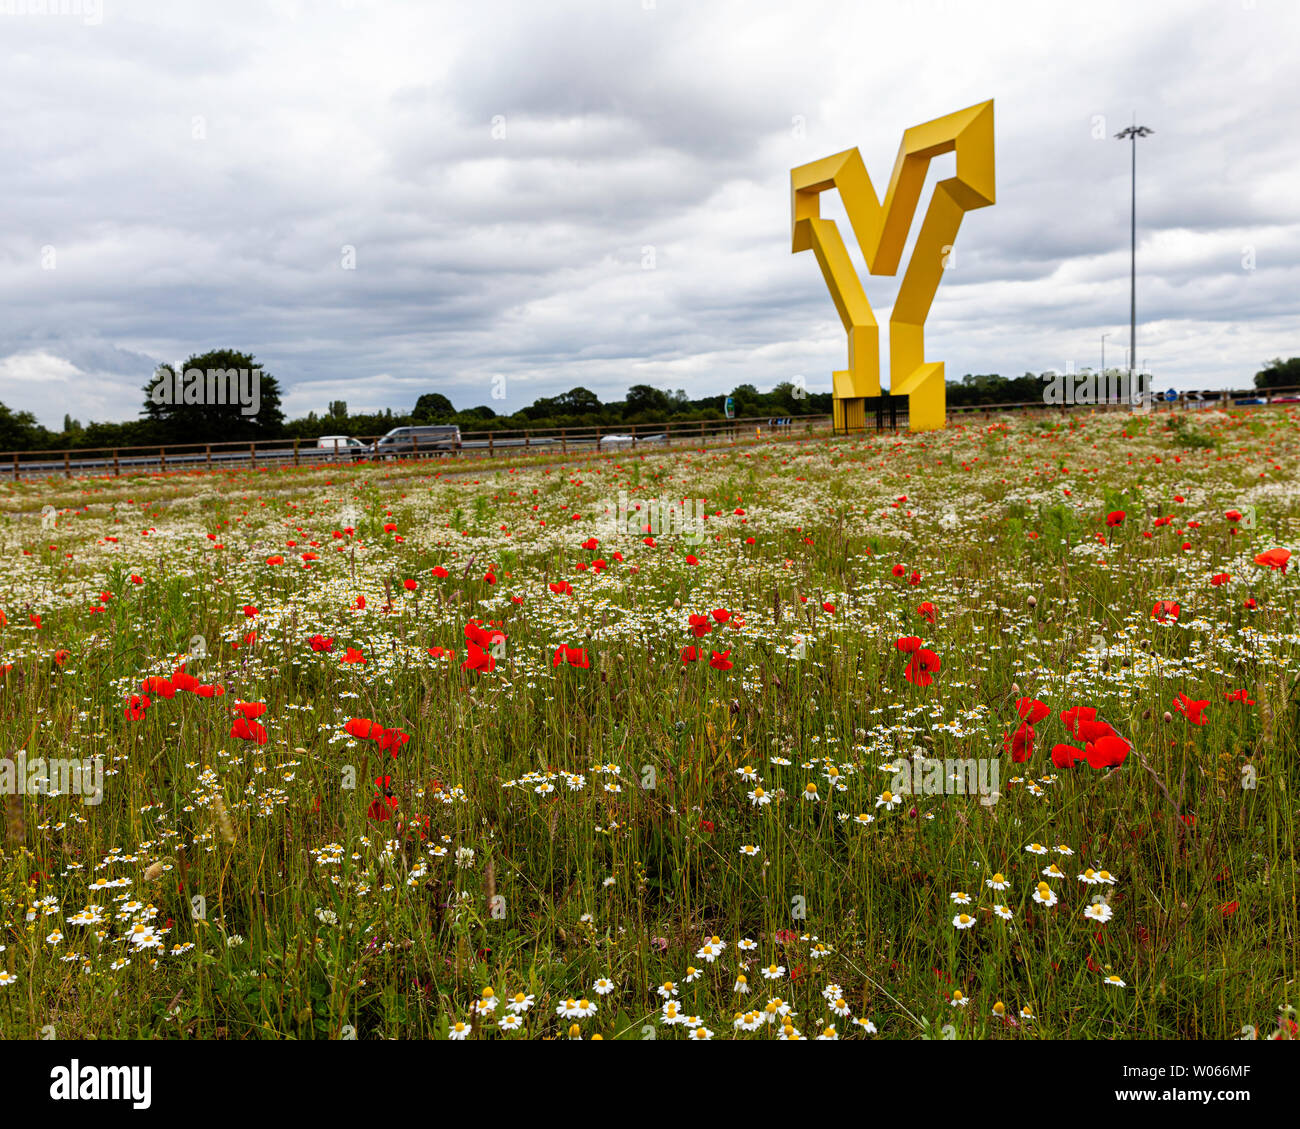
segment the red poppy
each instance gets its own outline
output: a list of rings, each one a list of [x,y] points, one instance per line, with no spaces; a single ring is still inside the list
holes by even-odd
[[[1089,765],[1095,769],[1118,766],[1122,764],[1131,749],[1130,743],[1118,736],[1108,735],[1086,745],[1085,757]]]
[[[272,555],[266,559],[266,565],[276,566],[281,565],[285,562],[283,556],[279,555]]]
[[[497,578],[493,572],[489,571],[483,576],[483,581],[489,585],[493,585],[497,582]]]
[[[832,614],[836,611],[836,607],[834,603],[830,602],[823,602],[822,607],[825,612]]]
[[[224,686],[217,684],[210,685],[204,684],[196,687],[194,693],[199,697],[207,699],[225,695],[225,690]]]
[[[712,631],[713,626],[710,622],[708,617],[703,615],[691,614],[688,622],[696,637],[700,638],[706,635]]]
[[[492,672],[495,668],[496,662],[495,658],[490,651],[474,642],[469,642],[467,649],[467,658],[461,665],[461,670],[477,670],[483,672]]]
[[[1085,758],[1085,752],[1073,746],[1065,744],[1056,744],[1051,751],[1051,760],[1056,767],[1064,769],[1071,768],[1075,762]]]
[[[174,698],[176,690],[174,685],[168,679],[157,676],[151,676],[144,679],[142,683],[142,691],[147,694],[151,693],[168,700]]]
[[[1062,712],[1060,716],[1062,722],[1069,733],[1077,738],[1083,739],[1078,730],[1079,723],[1083,721],[1093,721],[1096,717],[1096,709],[1092,707],[1076,706]]]
[[[31,614],[29,616],[30,622],[34,624],[37,629],[41,629],[42,623],[40,614]]]
[[[351,647],[347,647],[345,653],[341,658],[342,662],[348,664],[358,664],[365,665],[367,661],[362,650]]]
[[[931,624],[936,623],[936,610],[933,604],[927,601],[920,604],[916,609],[916,614]]]
[[[410,735],[399,729],[392,728],[386,729],[377,729],[372,732],[372,740],[376,741],[381,751],[389,751],[391,756],[396,758],[398,749],[410,741]]]
[[[941,668],[941,662],[938,656],[929,649],[922,648],[916,651],[912,659],[905,668],[904,674],[907,679],[917,685],[923,687],[929,686],[933,681],[933,674],[938,673]]]
[[[177,691],[196,692],[200,685],[199,679],[185,672],[182,666],[173,672],[171,680]]]
[[[906,573],[906,567],[900,564],[896,564],[891,570],[892,575],[896,577],[903,577]]]
[[[905,636],[900,638],[896,642],[896,648],[900,651],[906,653],[913,653],[919,650],[922,645],[922,641],[920,637],[912,636]]]
[[[359,739],[370,739],[374,724],[370,719],[354,718],[348,721],[344,727],[346,732]]]
[[[483,621],[478,619],[472,619],[467,622],[464,631],[466,640],[484,648],[488,648],[498,643],[503,643],[507,637],[503,630],[492,628],[483,627]]]
[[[128,698],[124,715],[131,720],[139,720],[143,718],[151,703],[150,697],[144,695],[132,695]]]
[[[548,584],[549,589],[555,594],[560,595],[573,595],[573,590],[571,584],[566,581],[562,581]]]
[[[241,714],[250,721],[256,719],[265,714],[267,708],[265,704],[259,703],[236,702],[230,707],[232,711]]]
[[[444,579],[450,576],[448,570],[442,566],[435,566],[431,569],[431,573],[435,578]]]
[[[244,615],[248,618],[254,618],[259,614],[257,607],[250,605],[245,605],[243,608]]]
[[[1086,742],[1095,741],[1105,737],[1118,735],[1112,726],[1101,720],[1083,719],[1078,722],[1075,734],[1077,738]]]
[[[1263,567],[1265,566],[1273,570],[1279,570],[1285,575],[1291,555],[1291,551],[1284,548],[1273,548],[1259,554],[1254,559],[1254,563]]]
[[[143,579],[140,575],[132,574],[130,579],[133,584],[139,585],[143,585]]]
[[[264,727],[255,721],[249,721],[242,717],[237,717],[232,726],[230,737],[244,740],[255,741],[259,746],[268,743],[268,735]]]
[[[721,652],[715,651],[711,652],[710,666],[715,669],[722,670],[730,670],[735,665],[730,659],[731,649]]]
[[[399,802],[391,789],[392,777],[387,775],[374,779],[374,785],[377,791],[367,811],[367,815],[371,820],[379,822],[388,821],[391,817],[392,812],[396,811]]]
[[[1231,576],[1227,573],[1219,573],[1211,577],[1210,582],[1211,586],[1220,586],[1229,582]]]
[[[1013,735],[1009,737],[1004,733],[1003,743],[1005,751],[1010,752],[1014,763],[1024,763],[1032,756],[1035,732],[1032,726],[1027,722],[1022,722]]]
[[[1227,701],[1238,701],[1248,705],[1252,705],[1256,704],[1254,700],[1250,698],[1247,690],[1243,688],[1237,690],[1225,693],[1224,696]]]
[[[408,578],[403,581],[404,588],[408,591],[415,591],[418,587],[418,583],[416,580]]]
[[[1111,528],[1119,526],[1126,519],[1126,511],[1118,510],[1107,513],[1106,520],[1106,525]]]
[[[687,555],[685,559],[685,564],[692,566],[698,565],[699,559],[693,555]]]
[[[353,604],[356,609],[364,610],[366,606],[365,596],[358,596]]]
[[[700,652],[698,647],[692,645],[684,648],[681,652],[681,660],[684,665],[698,661],[700,657]]]
[[[1177,602],[1166,600],[1159,600],[1153,607],[1151,616],[1161,623],[1167,623],[1170,619],[1177,620],[1181,611],[1181,607]]]
[[[1022,697],[1016,700],[1016,709],[1019,717],[1030,725],[1035,725],[1050,714],[1050,707],[1038,700]]]
[[[587,551],[594,551],[598,546],[599,543],[596,537],[591,537],[582,543],[581,548]]]
[[[310,638],[309,643],[310,647],[313,652],[331,652],[334,645],[334,641],[333,637],[325,637],[319,633]]]
[[[553,655],[553,666],[559,666],[565,664],[587,670],[590,666],[589,658],[582,648],[571,647],[562,644],[555,651]]]
[[[1207,719],[1203,717],[1203,712],[1209,704],[1208,700],[1192,700],[1186,694],[1179,692],[1176,696],[1173,706],[1175,711],[1183,714],[1191,724],[1199,726],[1207,723]]]

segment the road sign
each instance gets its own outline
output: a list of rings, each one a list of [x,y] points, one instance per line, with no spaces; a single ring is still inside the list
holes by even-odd
[[[1164,394],[1164,399],[1168,402],[1175,402],[1178,398],[1178,392],[1174,389],[1169,389]]]
[[[728,396],[725,400],[724,409],[725,415],[727,419],[731,419],[735,417],[735,410],[734,397]]]

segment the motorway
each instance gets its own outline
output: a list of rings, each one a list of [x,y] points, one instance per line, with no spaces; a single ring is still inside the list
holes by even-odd
[[[244,448],[168,454],[121,454],[116,458],[101,451],[89,457],[50,458],[46,451],[30,459],[19,456],[18,477],[23,480],[61,476],[76,477],[147,475],[166,472],[201,472],[250,467],[321,466],[368,461],[371,452],[354,449],[357,454],[301,445],[296,453],[291,445],[280,447],[258,447],[255,452]],[[592,454],[597,446],[595,438],[524,437],[496,438],[492,440],[467,438],[457,451],[434,449],[380,456],[383,460],[419,458],[457,459],[575,452]],[[718,430],[704,436],[686,433],[670,437],[665,434],[636,437],[625,435],[601,436],[599,450],[609,452],[673,446],[696,446],[703,442],[729,442],[749,435],[749,426],[740,426],[734,433]],[[0,481],[15,479],[15,465],[11,455],[7,461],[0,461]],[[774,433],[790,433],[784,428]]]

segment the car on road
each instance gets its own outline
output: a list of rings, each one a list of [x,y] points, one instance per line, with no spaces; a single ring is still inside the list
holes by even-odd
[[[319,437],[316,444],[317,451],[322,452],[329,458],[336,457],[340,459],[353,460],[366,457],[368,450],[368,445],[355,438],[344,435],[328,435]]]
[[[462,446],[460,428],[455,425],[420,425],[395,428],[375,442],[374,451],[377,456],[383,458],[393,458],[403,455],[446,455],[460,450]]]
[[[656,443],[665,443],[667,439],[666,433],[651,435],[620,435],[614,434],[601,436],[598,446],[602,449],[613,449],[632,446],[633,447]]]

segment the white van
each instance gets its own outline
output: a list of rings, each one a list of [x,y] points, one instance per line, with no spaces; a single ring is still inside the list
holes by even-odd
[[[368,447],[357,439],[344,435],[319,436],[316,445],[317,451],[323,453],[325,458],[334,458],[352,460],[365,457]]]

